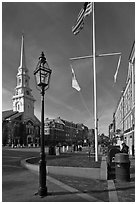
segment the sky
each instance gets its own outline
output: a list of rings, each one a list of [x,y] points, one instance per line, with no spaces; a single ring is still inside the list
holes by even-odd
[[[90,128],[94,128],[93,95],[93,63],[91,58],[70,61],[70,58],[81,56],[88,56],[92,55],[92,14],[85,19],[84,27],[76,37],[72,32],[72,26],[74,25],[80,10],[83,6],[83,2],[3,2],[2,5],[2,111],[12,109],[12,97],[14,93],[16,85],[16,76],[20,61],[21,34],[24,33],[26,64],[29,71],[30,81],[30,86],[33,95],[36,100],[35,105],[35,114],[40,120],[41,116],[41,97],[40,93],[36,88],[36,86],[33,73],[36,67],[41,52],[44,51],[48,63],[52,71],[50,86],[45,95],[45,117],[54,118],[59,117],[75,123],[82,123]],[[96,58],[97,97],[97,105],[99,124],[99,132],[108,135],[108,125],[112,122],[112,118],[122,91],[125,85],[128,69],[128,59],[135,37],[135,2],[95,2],[96,46],[96,54],[118,52],[122,53],[121,62],[116,85],[114,83],[113,78],[116,70],[119,57],[118,55],[114,56]],[[81,91],[79,92],[71,87],[72,76],[70,64],[73,66]]]

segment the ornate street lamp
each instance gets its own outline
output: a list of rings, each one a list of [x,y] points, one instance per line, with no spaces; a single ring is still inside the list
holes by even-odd
[[[44,99],[45,89],[46,91],[49,87],[50,78],[52,70],[50,69],[46,59],[44,53],[42,52],[40,57],[35,71],[34,70],[34,74],[36,82],[37,87],[41,92],[41,150],[40,154],[39,169],[39,187],[38,194],[43,197],[47,195],[46,178],[46,170],[45,149],[44,132]]]

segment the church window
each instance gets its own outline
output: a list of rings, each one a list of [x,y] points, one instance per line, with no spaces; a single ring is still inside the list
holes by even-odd
[[[21,83],[21,78],[19,78],[18,81],[18,85],[22,84]]]
[[[22,92],[21,88],[20,90],[19,88],[18,93],[21,94]]]
[[[26,78],[25,81],[26,87],[28,84],[28,80]]]
[[[36,135],[39,135],[39,127],[36,127]]]
[[[29,95],[29,91],[27,89],[26,94]]]

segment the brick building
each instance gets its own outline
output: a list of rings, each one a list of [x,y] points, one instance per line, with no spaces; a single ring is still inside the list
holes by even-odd
[[[87,140],[88,134],[88,129],[85,125],[81,124],[76,124],[72,122],[62,119],[59,116],[58,118],[52,119],[46,118],[45,121],[45,143],[47,143],[47,145],[63,145],[67,146],[76,145],[83,145],[85,139],[86,140]]]
[[[133,44],[129,58],[128,75],[127,74],[126,84],[122,92],[118,103],[114,113],[113,118],[115,128],[114,129],[115,133],[119,131],[119,133],[121,141],[124,141],[129,147],[129,153],[133,155],[134,153],[134,140],[135,122],[135,41]]]

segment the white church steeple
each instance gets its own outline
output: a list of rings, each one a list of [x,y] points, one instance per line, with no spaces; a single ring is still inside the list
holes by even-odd
[[[26,67],[25,56],[24,43],[24,35],[22,35],[21,45],[21,49],[20,60],[20,64],[19,68],[23,68],[24,67],[25,68]]]
[[[35,100],[32,95],[32,91],[29,86],[29,82],[30,78],[28,74],[28,70],[26,66],[25,54],[24,39],[24,35],[22,35],[21,44],[20,60],[20,64],[18,68],[18,71],[16,77],[17,79],[16,84],[15,93],[12,99],[13,103],[13,111],[23,112],[24,113],[24,117],[26,118],[30,116],[30,117],[34,115],[34,102]]]

